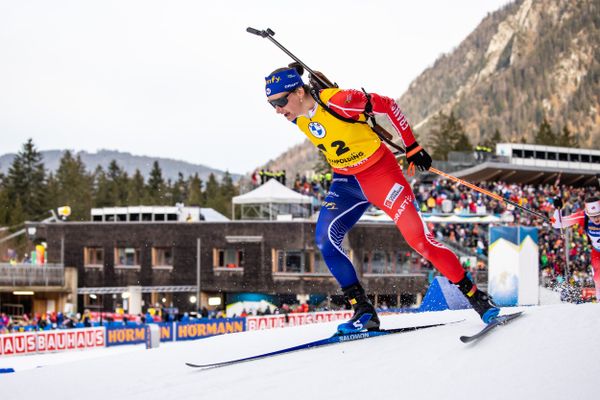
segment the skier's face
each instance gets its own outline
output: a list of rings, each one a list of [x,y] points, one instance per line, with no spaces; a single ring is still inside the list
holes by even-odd
[[[278,114],[283,114],[288,121],[292,121],[296,119],[301,113],[302,108],[301,107],[301,97],[304,91],[300,90],[296,90],[296,91],[279,93],[268,97],[268,101],[275,109]]]
[[[595,215],[597,216],[591,216],[589,217],[591,221],[595,224],[600,224],[600,215]]]

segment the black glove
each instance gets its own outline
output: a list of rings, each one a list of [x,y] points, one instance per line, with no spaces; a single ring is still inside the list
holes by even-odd
[[[429,154],[416,142],[406,147],[406,157],[410,167],[411,162],[417,168],[421,171],[427,171],[431,166],[432,160]]]
[[[559,197],[555,197],[553,201],[553,204],[556,209],[560,209],[559,210],[563,208],[563,203],[561,198]]]

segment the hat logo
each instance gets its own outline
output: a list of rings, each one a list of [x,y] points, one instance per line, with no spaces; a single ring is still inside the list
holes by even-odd
[[[312,135],[319,139],[321,139],[326,136],[326,131],[325,129],[320,123],[316,122],[311,122],[308,124],[308,128]]]

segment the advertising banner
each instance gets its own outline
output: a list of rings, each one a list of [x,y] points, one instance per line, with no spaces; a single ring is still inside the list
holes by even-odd
[[[490,240],[488,262],[488,276],[489,282],[488,290],[498,305],[503,306],[531,305],[538,304],[539,294],[538,237],[537,228],[514,226],[502,226],[500,227],[490,227]]]
[[[105,328],[99,327],[97,328],[87,328],[68,330],[59,330],[35,332],[16,333],[0,335],[0,354],[5,356],[12,355],[51,352],[74,350],[81,350],[90,348],[105,347],[106,343]]]
[[[134,344],[145,343],[146,339],[146,325],[138,325],[123,327],[107,327],[107,346],[121,345],[126,344]],[[172,341],[174,340],[173,335],[173,323],[167,323],[151,324],[159,327],[160,339],[161,342]]]
[[[245,331],[246,326],[244,318],[205,319],[204,318],[193,321],[184,323],[179,322],[176,326],[176,340],[192,340],[221,334],[241,332]]]
[[[279,314],[264,316],[251,316],[246,318],[246,325],[247,330],[257,330],[295,326],[317,323],[327,322],[350,319],[353,314],[353,310],[344,310],[342,311],[332,311],[308,313],[297,313]]]

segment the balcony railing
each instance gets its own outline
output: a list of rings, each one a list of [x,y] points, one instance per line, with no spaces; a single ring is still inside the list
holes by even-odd
[[[63,264],[49,264],[41,265],[21,264],[11,265],[13,264],[2,263],[0,266],[0,286],[26,287],[31,286],[63,286],[65,280]]]

